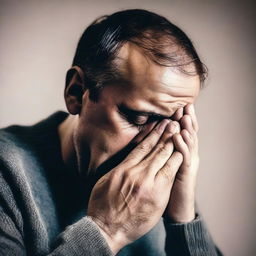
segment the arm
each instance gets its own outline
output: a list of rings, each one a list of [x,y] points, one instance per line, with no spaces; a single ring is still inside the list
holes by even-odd
[[[122,248],[128,244],[136,240],[153,228],[161,217],[168,203],[171,188],[177,171],[182,161],[182,154],[174,150],[173,142],[169,139],[176,129],[177,123],[164,120],[155,127],[146,137],[143,133],[139,134],[143,139],[118,166],[101,178],[96,184],[91,195],[88,208],[88,213],[101,229],[112,250],[115,254]]]
[[[170,219],[166,218],[164,219],[164,223],[166,231],[166,251],[167,255],[184,256],[192,256],[190,255],[197,256],[223,256],[219,250],[215,245],[209,232],[208,231],[204,221],[200,215],[196,215],[195,219],[193,221],[186,223],[173,223]]]
[[[60,234],[54,246],[49,254],[46,252],[48,248],[41,248],[40,255],[58,256],[71,255],[78,256],[83,255],[94,256],[98,255],[111,256],[112,253],[109,247],[101,233],[97,225],[88,217],[85,217],[76,223],[66,228],[66,230]],[[19,230],[12,220],[12,218],[6,214],[2,209],[0,212],[0,255],[11,255],[15,256],[36,255],[39,253],[38,248],[34,248],[35,252],[31,251],[31,248],[26,248],[24,244],[24,238],[21,234]]]
[[[110,249],[110,248],[97,225],[92,221],[90,217],[86,216],[80,220],[76,223],[67,227],[64,232],[60,234],[53,250],[48,256],[72,255],[80,256],[86,255],[91,256],[95,256],[99,255],[108,256],[114,255]]]
[[[173,136],[174,145],[178,151],[182,153],[183,157],[183,162],[175,178],[175,179],[167,209],[166,209],[164,222],[167,235],[166,242],[166,249],[167,255],[184,256],[216,256],[221,254],[215,246],[210,234],[207,229],[205,224],[201,216],[195,213],[195,195],[196,181],[199,164],[198,147],[198,140],[197,136],[198,128],[198,124],[193,105],[188,105],[183,109],[179,109],[175,115],[176,120],[179,121],[181,131]]]
[[[182,154],[174,150],[173,142],[169,139],[172,132],[174,123],[164,119],[163,121],[144,133],[139,134],[140,142],[120,164],[101,178],[94,187],[91,195],[88,207],[88,216],[83,218],[76,223],[66,228],[64,232],[60,234],[57,242],[53,248],[48,248],[48,243],[46,234],[40,233],[38,228],[39,220],[33,225],[26,220],[26,213],[33,215],[29,209],[18,218],[21,224],[17,226],[17,218],[14,217],[11,210],[19,210],[14,201],[10,202],[11,189],[5,193],[5,191],[0,191],[0,197],[6,198],[4,202],[0,201],[3,210],[1,213],[2,222],[0,224],[1,231],[0,236],[0,253],[3,247],[5,255],[11,254],[14,255],[72,255],[107,255],[116,254],[121,248],[137,239],[146,233],[154,227],[161,217],[167,205],[174,178],[182,161]],[[28,242],[24,229],[29,234],[34,234]],[[7,181],[2,189],[9,188]],[[30,220],[34,216],[29,216]]]
[[[16,186],[11,188],[5,178],[0,171],[0,256],[13,255],[13,256],[38,255],[47,255],[51,256],[72,255],[76,256],[81,255],[99,255],[110,256],[112,253],[105,239],[102,235],[97,225],[88,217],[84,217],[76,223],[67,227],[65,231],[61,233],[52,248],[49,248],[48,242],[48,238],[44,230],[40,219],[38,219],[36,213],[33,208],[29,213],[31,215],[27,215],[23,205],[19,204],[20,197],[16,196],[15,198],[13,192],[20,193],[20,187]],[[24,210],[20,212],[20,206]],[[7,174],[6,169],[3,173]]]

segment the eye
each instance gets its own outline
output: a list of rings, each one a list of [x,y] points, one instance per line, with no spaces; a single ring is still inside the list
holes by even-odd
[[[126,117],[126,119],[130,124],[134,126],[140,131],[142,131],[146,126],[147,125],[153,122],[157,122],[160,120],[158,119],[153,117],[142,115],[136,115],[138,116]]]
[[[149,119],[149,117],[144,115],[139,115],[130,113],[128,114],[129,113],[124,113],[119,111],[120,116],[127,122],[133,126],[137,127],[140,130],[142,130],[147,123]]]
[[[140,131],[142,131],[148,123],[149,118],[146,116],[133,115],[131,116],[126,116],[126,118],[124,119],[126,119],[128,123],[135,127]]]
[[[117,110],[121,118],[131,125],[135,127],[139,130],[143,130],[147,124],[159,121],[163,118],[155,115],[145,114],[139,111],[133,110],[121,105],[120,107],[119,105]]]
[[[149,117],[148,119],[148,116],[136,115],[132,116],[129,116],[128,119],[129,122],[137,126],[145,125],[148,121]]]

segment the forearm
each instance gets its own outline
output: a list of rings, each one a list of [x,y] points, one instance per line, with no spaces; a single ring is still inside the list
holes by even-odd
[[[55,244],[55,248],[52,248],[52,252],[48,256],[72,255],[77,255],[75,256],[82,255],[95,256],[100,255],[109,256],[113,255],[113,254],[108,245],[104,237],[101,233],[97,225],[88,217],[84,217],[76,223],[66,228],[66,230],[59,236],[57,241]]]
[[[32,247],[28,247],[30,244],[26,244],[22,236],[16,226],[12,221],[11,218],[2,212],[0,214],[1,225],[0,223],[0,255],[12,255],[16,256],[29,255],[37,255],[60,256],[67,255],[80,256],[84,255],[91,256],[112,256],[113,254],[108,245],[105,239],[97,226],[90,218],[86,217],[83,218],[74,224],[67,227],[58,237],[56,241],[51,248],[47,248],[47,246],[43,246],[42,248],[36,248],[34,243]],[[44,243],[43,239],[40,244]]]
[[[201,216],[197,215],[193,221],[186,223],[172,223],[169,219],[165,218],[164,223],[166,231],[166,251],[167,255],[184,256],[220,256],[222,255],[216,247],[206,226]]]

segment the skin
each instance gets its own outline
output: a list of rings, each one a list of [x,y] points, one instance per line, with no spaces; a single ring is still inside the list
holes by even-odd
[[[99,227],[101,231],[113,252],[117,253],[121,248],[142,236],[156,224],[164,213],[174,222],[188,222],[193,220],[196,214],[194,209],[196,178],[199,164],[197,131],[199,131],[193,104],[199,92],[200,85],[199,76],[188,76],[181,73],[177,69],[157,65],[147,58],[140,48],[127,42],[121,49],[116,60],[122,79],[117,82],[110,83],[101,91],[99,100],[95,103],[89,99],[89,92],[83,82],[83,71],[78,67],[73,67],[69,73],[65,93],[65,98],[68,111],[72,114],[60,125],[59,130],[63,160],[68,168],[77,168],[84,179],[85,186],[95,185],[89,196],[88,214]],[[137,146],[125,154],[118,162],[114,157],[132,142]],[[131,123],[131,119],[138,124],[145,124],[139,127]],[[106,162],[110,163],[107,169],[103,169]],[[137,117],[128,116],[136,111]],[[158,115],[152,118],[152,112]],[[144,112],[151,112],[150,117]]]

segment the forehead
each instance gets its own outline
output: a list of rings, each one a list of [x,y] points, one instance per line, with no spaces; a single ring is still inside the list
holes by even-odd
[[[116,64],[121,73],[122,80],[124,80],[122,91],[125,95],[129,95],[132,100],[132,104],[142,105],[152,111],[156,110],[164,112],[170,115],[172,114],[173,109],[194,102],[199,92],[200,84],[199,76],[195,75],[193,76],[189,76],[180,72],[177,68],[167,67],[158,65],[151,61],[145,54],[141,48],[131,43],[126,43],[120,50],[116,60]],[[187,67],[189,72],[189,67]]]

